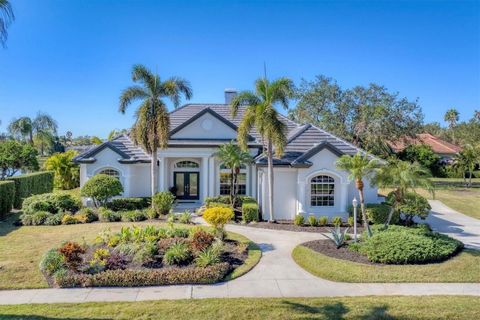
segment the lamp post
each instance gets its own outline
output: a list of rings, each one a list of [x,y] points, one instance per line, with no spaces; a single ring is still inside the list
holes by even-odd
[[[356,198],[354,197],[353,201],[352,199],[353,211],[353,215],[354,222],[353,220],[354,234],[354,242],[357,242],[357,208],[358,202]]]

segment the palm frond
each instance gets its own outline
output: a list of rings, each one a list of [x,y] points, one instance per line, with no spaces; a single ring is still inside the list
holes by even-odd
[[[269,94],[271,98],[273,104],[279,103],[284,109],[288,109],[289,105],[289,100],[293,98],[294,94],[294,86],[293,81],[287,78],[280,78],[271,83],[269,90]]]
[[[136,100],[148,98],[146,97],[150,96],[148,94],[143,87],[137,86],[132,86],[122,91],[120,98],[119,105],[119,112],[124,113],[129,105]]]
[[[187,100],[190,100],[193,94],[193,92],[190,84],[187,80],[177,77],[172,77],[161,84],[161,89],[162,93],[170,98],[176,109],[180,104],[180,99],[182,94]]]
[[[236,117],[240,106],[253,106],[253,107],[261,103],[260,99],[251,91],[243,91],[233,98],[230,104],[232,117]]]
[[[134,82],[138,82],[142,84],[152,92],[152,93],[155,92],[155,87],[160,84],[160,78],[158,75],[154,75],[148,68],[142,65],[138,64],[137,64],[133,66],[132,71],[132,79]]]
[[[15,19],[15,16],[11,5],[9,1],[7,0],[0,0],[0,44],[4,47],[6,47],[6,41],[8,37],[7,29]]]

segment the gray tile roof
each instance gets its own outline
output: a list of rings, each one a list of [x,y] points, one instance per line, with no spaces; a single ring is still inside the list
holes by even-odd
[[[353,145],[321,129],[310,124],[301,125],[294,122],[280,114],[280,120],[286,124],[287,128],[288,143],[285,149],[285,153],[281,159],[274,159],[274,165],[297,166],[308,166],[312,164],[308,159],[323,148],[327,148],[335,153],[353,155],[360,151],[364,153],[365,151],[359,149]],[[220,119],[233,127],[238,127],[246,108],[241,106],[236,117],[232,117],[229,105],[223,104],[188,104],[170,112],[171,132],[175,132],[180,129],[183,124],[207,112],[210,112]],[[126,135],[120,135],[111,141],[107,142],[80,155],[73,160],[79,162],[95,162],[94,155],[106,147],[110,148],[116,152],[121,156],[120,162],[128,163],[143,162],[150,162],[150,157],[140,146],[135,146],[130,138]],[[171,147],[210,146],[216,146],[225,142],[225,140],[213,140],[193,139],[172,139],[168,142]],[[261,139],[256,131],[249,132],[253,139],[251,146],[261,147]],[[256,160],[259,165],[266,165],[266,158],[261,154]]]

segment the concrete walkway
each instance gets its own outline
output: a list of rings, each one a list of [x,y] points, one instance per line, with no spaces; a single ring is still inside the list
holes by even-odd
[[[480,296],[480,284],[432,283],[428,284],[406,283],[393,284],[337,283],[318,278],[305,271],[296,264],[291,257],[291,252],[296,245],[307,241],[323,238],[322,234],[270,230],[234,225],[229,225],[228,230],[242,234],[259,244],[263,252],[263,256],[257,266],[244,276],[229,282],[212,285],[189,285],[131,288],[89,288],[67,289],[41,289],[0,291],[0,304],[49,303],[65,303],[117,301],[135,301],[169,299],[213,298],[256,297],[297,297],[350,296],[385,295],[471,295]]]
[[[448,235],[463,242],[467,247],[480,250],[480,220],[470,217],[452,209],[441,202],[437,200],[428,200],[432,208],[431,213],[426,221],[431,227],[434,230]]]

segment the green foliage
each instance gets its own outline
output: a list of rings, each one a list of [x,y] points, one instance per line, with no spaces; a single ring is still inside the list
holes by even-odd
[[[145,211],[141,210],[133,210],[129,211],[125,211],[117,212],[121,214],[121,221],[128,222],[134,222],[143,221],[147,219],[148,218]]]
[[[65,259],[63,255],[59,253],[60,252],[56,249],[51,249],[45,253],[42,258],[39,266],[41,271],[49,275],[52,275],[58,271],[65,268],[66,267],[65,263]]]
[[[37,158],[38,152],[29,144],[23,144],[15,140],[6,140],[4,141],[0,141],[0,180],[14,176],[19,170],[34,171],[39,169]],[[16,208],[20,206],[19,204]]]
[[[146,197],[142,198],[138,197],[140,198],[115,198],[106,204],[106,207],[114,211],[141,210],[147,208],[151,205],[151,199],[150,197]]]
[[[390,204],[384,203],[379,204],[367,203],[365,207],[366,214],[369,220],[374,224],[385,224],[391,208]],[[400,215],[398,211],[394,211],[392,217],[391,224],[398,224],[400,221]],[[353,219],[353,208],[351,205],[349,208],[350,217]],[[390,194],[387,198],[391,198]],[[358,219],[362,217],[357,216]]]
[[[156,211],[159,215],[166,215],[169,213],[173,206],[175,199],[175,197],[171,192],[167,191],[162,191],[164,192],[159,192],[154,195],[152,199],[153,206]]]
[[[50,214],[46,219],[44,223],[46,225],[55,226],[53,225],[58,225],[62,224],[62,220],[65,215],[65,213],[61,212],[60,213],[54,214]]]
[[[120,221],[122,217],[120,212],[116,212],[112,210],[108,209],[104,207],[100,207],[98,210],[98,212],[99,220],[103,222],[116,222]]]
[[[433,152],[431,146],[423,144],[411,144],[397,155],[402,160],[408,161],[414,163],[412,162],[417,162],[424,167],[429,169],[433,173],[439,172],[439,162],[442,158],[440,156]]]
[[[257,203],[255,202],[243,202],[242,207],[242,220],[247,223],[254,221],[257,222],[259,221],[259,207]]]
[[[314,227],[318,226],[319,222],[319,220],[313,215],[309,215],[308,218],[308,224],[313,227]]]
[[[213,245],[201,251],[195,259],[195,264],[199,267],[205,267],[219,263],[220,263],[220,256],[222,252],[222,243],[218,242]]]
[[[81,208],[75,215],[75,217],[83,223],[90,223],[98,220],[98,214],[91,208]]]
[[[81,221],[77,219],[74,215],[70,214],[65,214],[62,218],[62,224],[64,225],[68,225],[82,223]]]
[[[210,202],[207,204],[207,208],[213,208],[218,207],[227,208],[231,208],[231,206],[232,205],[223,203],[217,202]]]
[[[215,208],[210,208],[206,209],[203,215],[203,217],[207,223],[208,223],[215,227],[215,228],[222,227],[232,219],[233,219],[234,215],[233,211],[231,208],[227,208],[213,207]]]
[[[78,210],[81,204],[79,200],[70,194],[61,192],[54,193],[47,193],[35,195],[29,197],[23,201],[22,210],[24,214],[32,214],[38,211],[47,211],[51,213],[56,213],[60,211],[67,211],[74,212]]]
[[[347,222],[349,226],[353,227],[354,225],[354,218],[352,217],[348,217],[348,221],[347,219],[348,222]]]
[[[428,217],[431,207],[428,202],[428,200],[420,195],[415,193],[410,192],[405,195],[403,202],[398,206],[399,211],[404,214],[407,225],[412,225],[414,217],[418,217],[422,219],[426,219]]]
[[[328,221],[328,217],[326,216],[321,216],[318,220],[318,222],[320,226],[324,226],[327,225]]]
[[[303,215],[299,214],[295,216],[294,221],[294,225],[300,226],[304,225],[305,219]]]
[[[212,244],[214,240],[214,236],[210,233],[202,229],[197,229],[192,232],[190,236],[191,240],[191,248],[192,248],[194,252],[199,252],[203,251],[207,248]]]
[[[163,263],[167,265],[180,265],[185,263],[191,258],[190,251],[187,245],[183,243],[175,243],[177,244],[173,244],[170,248],[168,248],[163,257]]]
[[[337,248],[337,249],[341,247],[345,244],[345,242],[347,239],[347,233],[349,228],[345,228],[342,233],[341,229],[340,224],[335,224],[335,229],[329,229],[330,232],[332,237],[331,238],[331,239],[335,244]]]
[[[88,197],[92,198],[96,206],[105,206],[106,204],[112,197],[120,195],[123,191],[123,187],[121,183],[117,178],[113,177],[103,174],[97,174],[89,179],[83,186],[81,189],[81,195],[84,197]]]
[[[180,223],[187,224],[191,224],[192,222],[192,213],[190,211],[186,210],[178,216],[178,220]]]
[[[373,262],[392,264],[413,264],[437,262],[442,261],[450,257],[463,248],[463,244],[459,241],[438,233],[430,231],[427,227],[410,228],[398,226],[390,226],[385,230],[378,229],[371,238],[366,238],[359,248],[360,252],[366,254],[369,260]]]
[[[73,158],[77,155],[77,152],[73,150],[68,150],[63,153],[56,153],[47,159],[44,164],[45,169],[49,170],[54,172],[55,177],[54,182],[56,188],[66,190],[73,189],[78,187],[80,182],[80,173],[79,166],[73,162]]]
[[[39,172],[7,178],[15,183],[15,193],[14,208],[18,209],[22,207],[23,200],[33,195],[40,194],[49,193],[53,191],[54,172],[47,171],[45,172]]]
[[[133,259],[134,262],[142,264],[145,264],[152,261],[158,249],[155,243],[146,241],[148,242],[143,243],[141,247],[135,252]]]
[[[332,218],[332,224],[335,226],[341,226],[342,222],[342,217],[338,216],[336,216]]]
[[[13,207],[14,200],[15,196],[15,186],[14,182],[10,181],[0,181],[0,221],[4,218],[6,214],[10,212]]]

